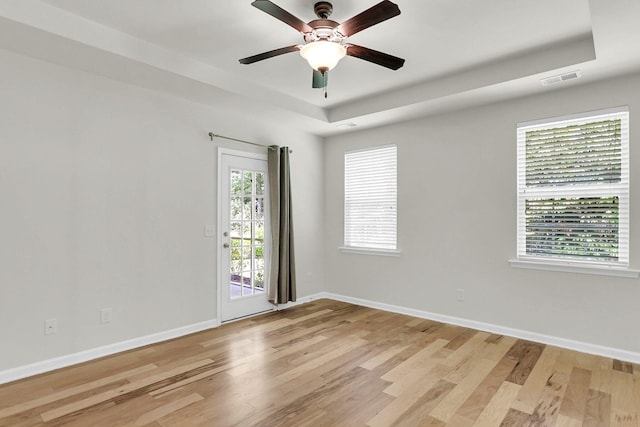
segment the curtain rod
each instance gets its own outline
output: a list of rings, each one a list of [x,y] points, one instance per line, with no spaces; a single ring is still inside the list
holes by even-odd
[[[216,134],[212,132],[209,132],[208,134],[212,142],[215,138],[220,138],[247,144],[272,150],[271,146],[267,146],[260,144],[248,141]],[[294,151],[290,150],[289,149],[289,153],[292,153]]]
[[[215,138],[220,138],[234,141],[251,145],[266,148],[270,148],[266,146],[261,144],[260,144],[235,138],[225,136],[217,134],[212,133],[214,132],[209,132],[209,136],[212,142]]]

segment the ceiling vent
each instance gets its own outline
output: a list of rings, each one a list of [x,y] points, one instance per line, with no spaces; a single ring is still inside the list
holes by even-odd
[[[567,73],[563,74],[546,78],[540,80],[542,86],[548,86],[561,83],[569,80],[576,79],[581,77],[581,71],[574,71]]]
[[[349,128],[353,128],[359,126],[355,123],[351,122],[346,122],[348,123],[343,123],[336,125],[337,128],[344,129]]]

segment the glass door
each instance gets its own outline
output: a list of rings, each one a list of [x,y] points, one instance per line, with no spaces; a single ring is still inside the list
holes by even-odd
[[[221,243],[220,287],[221,305],[221,321],[226,321],[273,309],[268,300],[266,285],[268,260],[268,208],[267,163],[266,158],[255,158],[223,153],[221,164]]]

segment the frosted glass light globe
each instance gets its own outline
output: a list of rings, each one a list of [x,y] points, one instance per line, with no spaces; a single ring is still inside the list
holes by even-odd
[[[337,64],[346,54],[346,48],[342,45],[338,43],[322,40],[306,44],[300,51],[301,56],[306,59],[311,67],[316,70],[320,70],[320,68],[326,68],[326,71],[333,69]]]

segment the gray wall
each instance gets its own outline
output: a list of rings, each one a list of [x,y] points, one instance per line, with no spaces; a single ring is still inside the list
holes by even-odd
[[[635,328],[640,322],[640,280],[567,273],[514,269],[507,262],[516,257],[516,123],[525,121],[629,104],[631,135],[631,267],[640,268],[640,171],[640,144],[635,130],[640,129],[640,74],[589,85],[568,87],[525,98],[329,138],[325,148],[325,212],[326,288],[329,292],[446,315],[632,351],[640,353],[640,338]],[[398,144],[398,242],[403,256],[395,258],[340,253],[337,249],[343,242],[343,151],[391,143]],[[465,302],[455,301],[458,288],[465,289]]]
[[[289,130],[286,125],[260,122],[260,118],[233,114],[223,105],[209,107],[0,50],[0,91],[3,101],[0,105],[0,332],[2,339],[1,370],[205,321],[216,319],[216,239],[203,237],[204,224],[217,224],[217,150],[206,134],[211,130],[239,138],[293,147],[292,170],[296,236],[303,243],[297,246],[299,297],[322,291],[323,279],[322,214],[323,190],[322,171],[323,145],[321,139]],[[43,330],[44,319],[57,318],[59,333],[45,337]],[[104,325],[99,324],[99,309],[113,307],[113,323]],[[235,149],[246,150],[248,146],[222,143]]]

